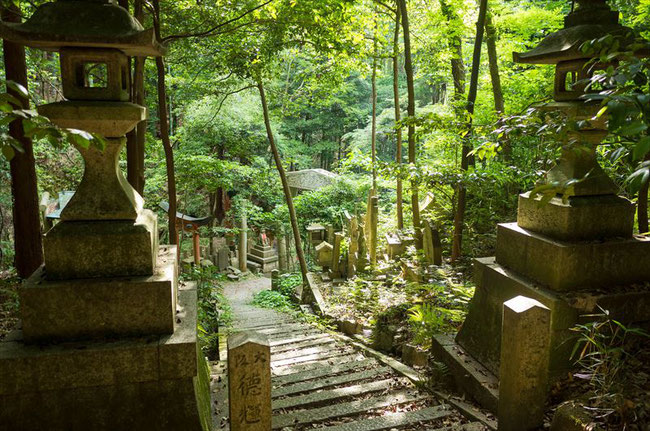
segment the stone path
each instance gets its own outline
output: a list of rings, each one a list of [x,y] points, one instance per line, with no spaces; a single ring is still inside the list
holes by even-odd
[[[334,431],[425,430],[468,431],[488,430],[483,424],[468,421],[451,406],[439,401],[429,394],[416,389],[410,381],[376,359],[368,356],[354,346],[311,325],[297,321],[290,316],[266,309],[261,309],[248,304],[255,292],[270,288],[270,279],[253,278],[237,283],[228,283],[223,291],[233,306],[234,328],[256,330],[269,336],[271,346],[273,430],[296,430],[319,429]],[[219,430],[228,430],[228,413],[226,361],[212,363],[212,388],[216,396],[215,415]]]

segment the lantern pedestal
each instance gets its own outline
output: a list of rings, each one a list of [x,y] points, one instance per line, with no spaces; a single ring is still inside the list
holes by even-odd
[[[39,297],[47,303],[38,305],[36,296],[29,298],[27,312],[38,312],[48,322],[52,323],[57,336],[68,334],[77,339],[81,337],[78,331],[86,331],[94,325],[99,327],[92,335],[102,334],[101,324],[151,330],[149,335],[109,338],[42,345],[26,344],[27,331],[16,331],[0,343],[0,425],[3,430],[68,430],[75,429],[112,430],[182,430],[205,431],[211,429],[209,382],[209,370],[196,341],[197,313],[197,293],[194,285],[179,285],[177,311],[170,308],[175,276],[175,249],[171,248],[165,252],[166,272],[157,279],[137,280],[89,281],[85,287],[83,282],[62,282],[58,285],[28,286],[20,294],[25,299],[36,289],[50,290]],[[159,314],[162,306],[171,316],[172,333],[162,334],[150,327],[155,316],[134,316],[140,308],[140,315],[149,311]],[[102,322],[100,316],[115,312],[118,306],[127,307]],[[157,289],[160,307],[150,304]],[[71,310],[56,307],[69,304]],[[98,316],[88,316],[90,310],[94,310]],[[81,315],[67,314],[81,310]]]

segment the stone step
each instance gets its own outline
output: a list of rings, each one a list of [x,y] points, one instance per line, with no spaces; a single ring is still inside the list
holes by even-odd
[[[276,367],[272,369],[272,376],[283,376],[301,372],[306,372],[321,369],[324,367],[331,366],[335,364],[343,364],[358,361],[365,359],[362,355],[355,353],[331,358],[326,358],[322,360],[316,361],[310,363],[291,366]]]
[[[277,325],[275,326],[255,331],[269,336],[274,335],[303,330],[314,329],[311,326],[299,323],[290,323],[292,324]]]
[[[352,370],[359,370],[374,365],[378,365],[377,361],[370,359],[362,359],[364,360],[352,361],[338,365],[328,365],[324,366],[320,365],[316,368],[290,374],[275,377],[272,382],[275,387],[279,386],[311,380],[326,376],[333,376]]]
[[[375,409],[423,400],[427,397],[414,391],[409,392],[405,391],[363,400],[359,400],[312,409],[297,411],[273,417],[272,426],[273,429],[280,429],[289,426],[295,426],[301,424],[311,424],[322,421],[336,419],[341,417],[360,414]]]
[[[267,334],[271,342],[276,341],[303,336],[318,334],[323,333],[314,327],[310,329],[298,329],[290,330],[286,332],[271,334]]]
[[[295,358],[314,354],[325,353],[337,349],[347,347],[339,343],[332,345],[325,345],[309,347],[287,350],[283,352],[279,352],[272,355],[272,360],[277,361],[285,359]]]
[[[433,337],[432,342],[432,352],[434,357],[439,361],[445,364],[448,368],[458,386],[476,400],[480,405],[496,414],[498,403],[498,379],[486,368],[468,354],[459,346],[455,342],[452,337],[444,334],[438,334]]]
[[[324,337],[313,340],[304,341],[296,343],[292,343],[278,346],[270,349],[272,354],[281,353],[287,351],[309,347],[315,346],[328,345],[337,341],[330,337]]]
[[[317,340],[323,338],[329,338],[330,336],[319,331],[318,333],[306,336],[296,337],[294,338],[282,339],[270,342],[271,349],[291,344],[301,342],[312,340]]]
[[[319,361],[324,359],[328,359],[345,355],[349,354],[353,352],[352,348],[347,347],[342,349],[332,350],[321,353],[319,353],[291,358],[275,361],[272,360],[271,364],[272,368],[275,368],[287,366],[291,366],[307,362]]]
[[[294,395],[300,393],[307,392],[364,380],[377,377],[391,372],[391,368],[387,367],[376,367],[363,371],[340,375],[341,376],[329,377],[315,381],[301,382],[274,389],[272,395],[276,398],[281,396]]]
[[[450,415],[453,411],[445,404],[437,406],[413,411],[393,413],[377,417],[366,419],[356,422],[352,422],[339,425],[322,428],[320,430],[335,431],[379,431],[392,429],[443,418]],[[460,430],[462,428],[446,427],[437,429],[438,431],[447,430],[451,431],[456,429]]]
[[[273,401],[273,410],[286,409],[299,407],[304,408],[316,404],[321,404],[355,396],[369,394],[373,392],[383,391],[389,389],[397,381],[403,386],[405,381],[391,378],[339,388],[316,392],[295,396]],[[275,396],[276,391],[274,388],[273,393]]]

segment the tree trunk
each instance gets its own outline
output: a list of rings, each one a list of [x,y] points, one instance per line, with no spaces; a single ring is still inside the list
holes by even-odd
[[[165,155],[167,179],[169,207],[168,218],[169,244],[177,244],[177,236],[175,219],[177,211],[177,198],[175,176],[173,148],[170,140],[166,89],[165,82],[165,64],[162,57],[156,57],[157,75],[158,103],[158,111],[160,123],[160,133]],[[160,32],[160,13],[159,0],[153,0],[155,15],[154,26],[157,39],[161,41]]]
[[[495,109],[498,117],[502,116],[505,110],[503,94],[499,72],[498,61],[496,46],[496,32],[492,22],[492,17],[490,12],[486,10],[485,29],[485,34],[491,80],[493,92]]]
[[[409,21],[406,0],[398,0],[402,21],[404,45],[405,69],[408,93],[408,104],[407,111],[410,120],[415,119],[415,101],[414,76],[411,53]],[[416,180],[412,178],[411,183],[411,199],[413,226],[415,233],[417,249],[421,249],[422,245],[422,236],[420,228],[419,200],[418,191],[418,184]],[[415,132],[414,122],[409,120],[408,133],[408,154],[409,164],[415,165],[416,159]]]
[[[639,191],[638,196],[638,221],[639,233],[646,233],[650,231],[648,217],[648,197],[649,187],[650,183],[646,182]]]
[[[371,85],[372,89],[371,94],[372,102],[371,145],[372,167],[372,190],[376,194],[377,186],[376,151],[377,114],[377,85],[376,81],[377,73],[377,50],[378,46],[377,35],[377,18],[375,14],[375,21],[373,39],[373,57],[372,72]]]
[[[145,154],[145,142],[147,126],[146,120],[136,125],[136,145],[137,181],[138,187],[135,189],[141,194],[143,194],[145,183],[145,168],[144,164]],[[146,57],[136,57],[134,65],[133,90],[133,97],[134,103],[141,105],[145,105],[145,85],[144,81]],[[139,22],[143,22],[144,19],[143,0],[135,0],[134,11],[134,16]]]
[[[14,244],[15,254],[15,266],[20,277],[27,278],[43,263],[43,257],[37,182],[34,159],[32,141],[24,136],[22,121],[14,121],[9,126],[9,132],[11,136],[20,142],[23,152],[17,152],[10,162],[11,182],[13,205]],[[28,87],[24,46],[10,42],[5,39],[3,43],[4,62],[6,79]],[[3,22],[20,22],[19,12],[14,5],[2,7],[0,12]],[[8,88],[7,92],[19,99],[22,105],[15,108],[29,109],[29,101],[14,91]]]
[[[396,126],[401,120],[400,98],[399,91],[399,39],[401,20],[400,8],[396,8],[396,19],[393,43],[393,87],[395,111],[395,120]],[[403,215],[403,192],[402,187],[401,168],[400,171],[400,175],[397,176],[396,194],[397,216],[397,227],[400,231],[404,228]],[[402,161],[402,131],[401,127],[396,127],[396,161],[399,169],[401,167]]]
[[[487,0],[481,0],[480,2],[476,36],[473,55],[470,85],[468,96],[467,109],[469,116],[468,132],[463,141],[461,160],[461,171],[466,172],[469,166],[469,159],[470,145],[469,140],[472,130],[472,121],[477,93],[479,69],[480,69],[481,47],[484,33],[487,4]],[[454,262],[459,259],[462,253],[462,236],[466,206],[467,195],[466,188],[462,180],[458,185],[458,198],[454,220],[454,233],[452,247],[451,261]]]
[[[465,68],[463,60],[462,41],[461,35],[457,32],[451,32],[450,34],[449,45],[452,56],[450,63],[454,87],[454,101],[459,102],[463,97],[465,90]],[[441,10],[447,21],[451,25],[460,21],[459,17],[444,0],[440,0]]]
[[[301,239],[296,214],[290,189],[278,150],[273,135],[265,92],[261,77],[257,83],[258,88],[260,95],[264,117],[265,125],[269,142],[278,172],[281,180],[290,218],[297,256],[299,261],[303,282],[303,286],[307,286],[307,278],[308,270],[301,243]]]

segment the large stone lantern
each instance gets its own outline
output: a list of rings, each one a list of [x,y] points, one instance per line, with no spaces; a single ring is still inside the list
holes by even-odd
[[[465,370],[458,382],[485,405],[494,408],[497,403],[498,390],[487,376],[492,374],[497,378],[500,370],[503,303],[520,295],[537,300],[551,310],[551,324],[550,376],[562,376],[571,365],[570,356],[575,340],[571,328],[585,315],[600,313],[600,307],[609,311],[611,316],[626,323],[650,324],[650,291],[642,286],[650,280],[650,239],[633,235],[634,205],[628,200],[617,195],[618,189],[597,163],[595,148],[606,135],[606,118],[592,120],[600,108],[599,103],[587,103],[582,96],[588,91],[583,81],[608,65],[591,65],[581,49],[584,42],[609,34],[621,36],[624,42],[632,40],[631,31],[618,23],[618,13],[611,11],[604,0],[577,0],[577,7],[565,19],[565,28],[548,36],[531,52],[513,55],[517,62],[537,64],[556,64],[554,102],[539,107],[551,117],[560,113],[571,120],[587,120],[587,126],[558,138],[563,147],[561,158],[547,175],[549,181],[561,183],[571,179],[580,179],[569,190],[571,197],[564,201],[559,195],[545,205],[528,193],[520,194],[517,222],[500,224],[497,231],[496,256],[475,260],[476,290],[465,322],[455,340],[455,349],[449,348],[454,342],[440,337],[434,340],[434,351],[440,352],[440,359],[450,361],[450,369],[466,369],[470,356],[480,371]]]
[[[176,249],[159,245],[156,214],[143,208],[143,199],[124,178],[118,164],[126,134],[147,117],[145,107],[128,102],[131,88],[128,56],[162,56],[165,48],[127,11],[110,0],[61,0],[43,5],[23,24],[0,23],[0,37],[32,47],[59,52],[64,101],[38,107],[38,111],[60,127],[79,129],[104,137],[105,148],[77,146],[85,162],[85,172],[77,191],[61,215],[61,220],[44,238],[44,265],[19,289],[23,327],[0,344],[0,429],[23,430],[58,430],[81,429],[106,430],[208,430],[210,421],[207,367],[196,342],[197,294],[192,286],[178,285]]]

